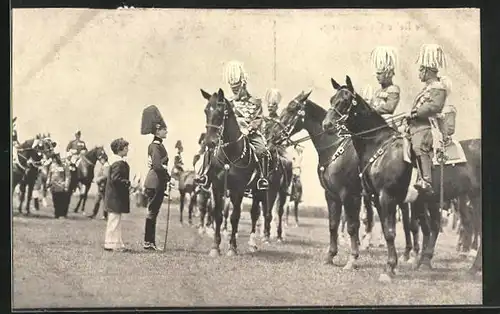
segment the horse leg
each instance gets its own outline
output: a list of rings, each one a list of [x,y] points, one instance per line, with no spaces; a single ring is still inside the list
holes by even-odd
[[[34,182],[32,183],[28,183],[27,190],[27,194],[26,205],[25,210],[26,208],[26,214],[29,215],[30,213],[30,205],[33,193],[34,187]]]
[[[259,201],[256,194],[252,199],[251,216],[251,231],[248,243],[250,251],[254,253],[257,249],[256,238],[256,229],[257,221],[258,221],[260,217],[260,212]]]
[[[460,196],[458,199],[458,208],[460,217],[461,225],[460,235],[461,241],[461,246],[462,246],[460,255],[465,256],[470,250],[472,239],[472,219],[471,210],[467,203],[467,196]]]
[[[277,235],[277,240],[279,243],[283,242],[283,228],[282,223],[284,211],[284,207],[286,202],[286,190],[282,191],[279,192],[278,214],[278,218]]]
[[[400,258],[401,263],[402,262],[407,262],[410,258],[410,253],[412,249],[411,228],[410,216],[408,204],[406,203],[400,203],[399,206],[401,213],[406,244],[404,253],[403,254]]]
[[[385,191],[383,190],[378,198],[374,199],[378,203],[377,209],[378,209],[383,231],[387,246],[388,254],[387,264],[385,268],[385,272],[380,276],[379,280],[384,281],[390,281],[392,276],[395,274],[395,270],[398,262],[397,253],[395,245],[396,229],[396,213],[397,201]]]
[[[420,226],[419,224],[418,217],[418,213],[414,206],[411,204],[407,204],[408,208],[409,208],[411,217],[410,218],[410,229],[412,234],[413,242],[413,254],[410,254],[410,258],[407,263],[414,264],[420,252],[419,231]]]
[[[191,196],[189,201],[188,208],[188,224],[191,226],[193,222],[192,221],[193,212],[194,208],[193,196]],[[195,192],[193,192],[189,194],[191,195]]]
[[[213,187],[214,201],[215,202],[214,207],[214,211],[213,211],[215,226],[214,240],[213,245],[210,251],[210,256],[215,257],[220,256],[221,230],[222,218],[222,212],[224,204],[223,203],[223,193],[225,193],[224,189],[218,188],[214,183]]]
[[[81,188],[81,184],[78,184],[76,189],[78,190],[79,196],[77,204],[75,208],[74,209],[74,213],[77,213],[79,209],[82,202],[82,197]]]
[[[26,193],[26,189],[27,185],[25,182],[20,182],[19,187],[19,196],[18,201],[19,199],[18,210],[21,215],[22,213],[22,208]]]
[[[416,201],[411,205],[412,209],[412,214],[414,213],[417,218],[418,216],[418,221],[420,226],[422,230],[422,252],[425,251],[429,244],[430,240],[430,219],[427,214],[425,206],[426,205],[423,201],[421,197],[418,197]],[[421,258],[416,258],[412,266],[414,269],[418,269],[421,264]]]
[[[479,247],[474,261],[470,269],[469,268],[469,273],[473,275],[482,270],[482,241],[479,242]]]
[[[358,194],[357,196],[348,196],[344,201],[344,210],[346,218],[347,224],[347,231],[350,237],[351,247],[351,253],[349,257],[348,261],[343,270],[349,270],[358,267],[355,263],[359,257],[359,239],[360,217],[361,198]]]
[[[86,202],[88,198],[88,192],[90,187],[90,183],[89,185],[84,185],[84,189],[85,189],[82,196],[82,214],[86,213],[85,212],[85,208]]]
[[[271,199],[269,193],[271,192],[268,190],[264,191],[262,191],[264,195],[261,201],[262,209],[264,217],[264,243],[268,243],[270,240],[270,231],[271,227],[272,215],[273,204],[271,204],[270,199]]]
[[[230,199],[226,198],[224,204],[224,209],[223,216],[224,218],[223,223],[223,227],[222,229],[225,237],[227,237],[229,235],[227,229],[227,224],[229,216],[229,209],[231,201]]]
[[[179,207],[180,213],[180,223],[182,226],[183,222],[183,213],[185,197],[185,191],[183,190],[181,190],[179,191],[180,195],[180,203]]]
[[[374,216],[371,197],[367,195],[363,196],[363,202],[366,214],[366,218],[362,220],[365,225],[365,234],[363,237],[363,242],[361,245],[361,250],[368,250],[368,248],[373,246],[371,242],[372,241],[373,219],[373,214]]]
[[[476,196],[469,196],[471,207],[473,220],[473,224],[475,228],[474,240],[476,244],[476,247],[473,246],[474,249],[478,251],[481,246],[482,224],[482,217],[481,196],[480,195]],[[479,241],[479,245],[477,245],[478,243]]]
[[[430,219],[431,235],[429,243],[425,250],[422,251],[421,260],[421,265],[424,265],[430,269],[432,269],[431,261],[433,257],[438,237],[440,233],[441,217],[440,211],[439,204],[435,202],[428,202],[427,206],[429,213]]]
[[[342,201],[338,195],[332,195],[327,191],[325,189],[325,197],[327,202],[329,218],[329,224],[330,240],[329,249],[325,260],[325,264],[333,264],[333,258],[337,255],[338,251],[338,230],[340,222],[340,218],[342,209]]]
[[[231,201],[233,208],[230,219],[232,228],[231,233],[229,244],[230,245],[229,249],[227,253],[228,256],[232,256],[237,255],[237,250],[236,235],[238,231],[238,227],[241,214],[241,204],[243,197],[243,192],[239,193],[231,193]]]

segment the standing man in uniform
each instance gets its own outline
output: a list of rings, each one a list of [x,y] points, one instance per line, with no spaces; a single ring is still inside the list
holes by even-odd
[[[270,186],[267,178],[267,174],[269,159],[269,152],[266,145],[266,140],[263,135],[263,109],[261,100],[251,96],[247,89],[247,80],[248,76],[241,62],[235,61],[231,61],[225,66],[224,77],[225,81],[230,85],[233,95],[229,100],[233,106],[241,132],[247,136],[256,153],[259,165],[258,169],[260,178],[257,183],[257,190],[267,190]],[[204,170],[201,175],[197,180],[198,184],[209,186],[210,184],[205,176],[209,168],[204,166]]]
[[[66,149],[67,154],[67,158],[69,162],[72,166],[70,167],[72,171],[75,171],[79,161],[80,161],[80,156],[86,152],[87,150],[86,143],[82,140],[81,139],[81,132],[79,129],[75,134],[75,139],[69,142]]]
[[[431,119],[435,118],[440,115],[445,104],[447,93],[447,87],[438,76],[438,70],[446,65],[444,50],[438,45],[432,45],[426,44],[421,47],[419,57],[417,61],[419,68],[419,79],[426,84],[423,89],[416,97],[408,119],[408,129],[412,144],[412,148],[417,158],[417,164],[420,174],[415,185],[416,189],[425,194],[430,195],[434,194],[432,186],[432,160],[433,136],[431,130]]]
[[[146,176],[144,184],[145,191],[144,192],[148,200],[147,206],[148,210],[145,222],[145,230],[143,247],[147,250],[160,251],[161,249],[156,246],[155,238],[157,217],[164,198],[167,185],[170,181],[170,176],[168,172],[168,156],[167,151],[163,144],[163,140],[167,137],[167,126],[163,119],[161,114],[156,106],[152,105],[144,109],[142,114],[141,133],[143,135],[150,134],[154,135],[153,141],[148,147],[148,162],[149,170]]]
[[[386,119],[392,117],[400,99],[400,88],[393,83],[393,77],[395,73],[397,58],[396,50],[392,47],[387,47],[379,46],[374,49],[371,54],[371,62],[373,67],[376,72],[376,78],[381,87],[381,88],[376,91],[371,99],[371,106]]]

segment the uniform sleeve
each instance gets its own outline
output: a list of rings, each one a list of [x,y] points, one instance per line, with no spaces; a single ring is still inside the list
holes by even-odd
[[[446,97],[446,90],[442,89],[433,88],[429,90],[430,96],[417,110],[416,113],[416,117],[421,118],[428,118],[432,116],[441,112],[444,106],[445,101]]]
[[[66,152],[69,152],[72,146],[72,141],[70,141],[67,146],[66,148]]]
[[[87,147],[85,142],[83,140],[82,142],[82,150],[87,150]]]
[[[259,129],[262,125],[263,119],[264,121],[263,112],[263,108],[260,100],[254,100],[256,107],[254,115],[254,119],[251,121],[250,126],[255,129]]]
[[[387,94],[387,98],[386,98],[384,103],[378,108],[379,113],[382,114],[393,114],[400,100],[400,91],[399,87],[393,85],[388,88],[386,92]]]

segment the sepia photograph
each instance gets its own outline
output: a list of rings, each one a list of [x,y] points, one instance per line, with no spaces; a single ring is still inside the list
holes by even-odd
[[[12,9],[12,165],[12,309],[155,307],[213,307],[439,305],[482,305],[481,94],[481,36],[479,8],[432,9],[176,9],[123,7],[113,9],[37,8]]]

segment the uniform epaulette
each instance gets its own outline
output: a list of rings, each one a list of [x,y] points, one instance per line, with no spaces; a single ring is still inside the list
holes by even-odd
[[[428,85],[428,89],[437,89],[446,90],[446,86],[442,83],[444,82],[438,81],[434,81]]]
[[[398,94],[400,93],[400,89],[399,86],[395,85],[392,85],[388,87],[386,91],[388,93],[398,93]]]

